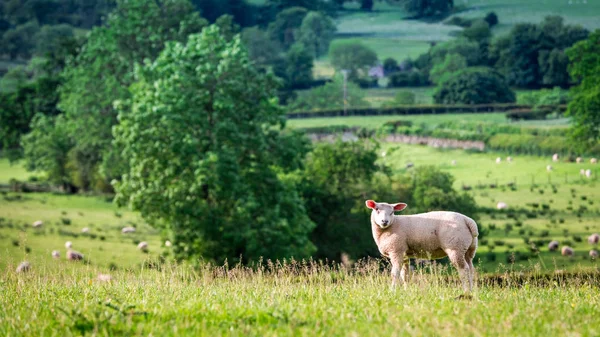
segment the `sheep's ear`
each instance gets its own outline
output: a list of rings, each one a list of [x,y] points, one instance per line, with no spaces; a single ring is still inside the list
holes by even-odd
[[[374,209],[376,206],[376,202],[372,200],[367,200],[365,203],[367,208]]]
[[[405,209],[408,205],[404,203],[396,203],[398,204],[394,204],[393,207],[394,211],[401,211]]]

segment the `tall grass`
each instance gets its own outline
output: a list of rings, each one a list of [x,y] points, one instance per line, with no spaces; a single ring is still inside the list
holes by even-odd
[[[327,266],[313,262],[265,263],[254,268],[204,265],[195,269],[187,265],[165,264],[159,270],[115,271],[110,282],[98,282],[95,275],[102,270],[54,261],[48,265],[34,266],[29,273],[15,274],[12,269],[0,275],[0,336],[72,336],[76,335],[181,336],[362,336],[385,335],[399,336],[482,335],[491,336],[598,335],[599,319],[598,274],[579,273],[542,282],[532,278],[523,281],[518,274],[507,272],[502,275],[507,282],[497,284],[482,277],[472,299],[456,299],[461,292],[454,276],[443,269],[421,269],[414,273],[409,287],[391,290],[388,273],[375,261],[360,263],[352,268]]]

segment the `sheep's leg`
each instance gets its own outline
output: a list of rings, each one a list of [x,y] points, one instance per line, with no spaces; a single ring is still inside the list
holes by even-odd
[[[390,254],[390,258],[392,266],[391,277],[392,275],[392,283],[391,285],[394,290],[399,280],[404,284],[404,278],[401,271],[401,267],[403,260],[404,254]]]
[[[410,264],[410,260],[407,258],[406,257],[403,261],[403,262],[400,274],[401,278],[403,284],[405,289],[406,289],[408,282],[410,278],[410,268],[409,270]]]
[[[474,281],[475,273],[475,269],[473,263],[473,261],[477,247],[475,246],[471,246],[467,251],[465,255],[465,259],[468,265],[469,269],[469,283],[470,289],[472,289]]]
[[[469,265],[465,259],[465,253],[457,251],[451,250],[453,251],[446,252],[451,262],[458,271],[462,284],[465,293],[469,293],[471,290],[469,279],[470,270]]]

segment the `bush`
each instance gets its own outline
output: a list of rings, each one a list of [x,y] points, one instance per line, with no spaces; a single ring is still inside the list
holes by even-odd
[[[405,72],[399,72],[392,74],[389,78],[388,87],[411,87],[428,86],[430,83],[429,78],[428,80],[429,74],[422,70],[412,70]]]
[[[500,74],[489,68],[481,67],[473,67],[464,69],[455,73],[455,75],[440,84],[436,90],[434,97],[435,102],[439,104],[474,104],[497,103],[506,103],[515,102],[516,98],[514,93]]]
[[[491,28],[499,23],[498,17],[496,13],[492,11],[493,12],[490,12],[485,16],[484,21],[486,21]]]

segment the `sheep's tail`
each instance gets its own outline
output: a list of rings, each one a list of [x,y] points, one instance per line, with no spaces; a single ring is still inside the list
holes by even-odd
[[[472,219],[466,216],[465,217],[465,222],[467,226],[473,237],[473,238],[477,238],[479,234],[478,229],[476,222]]]

